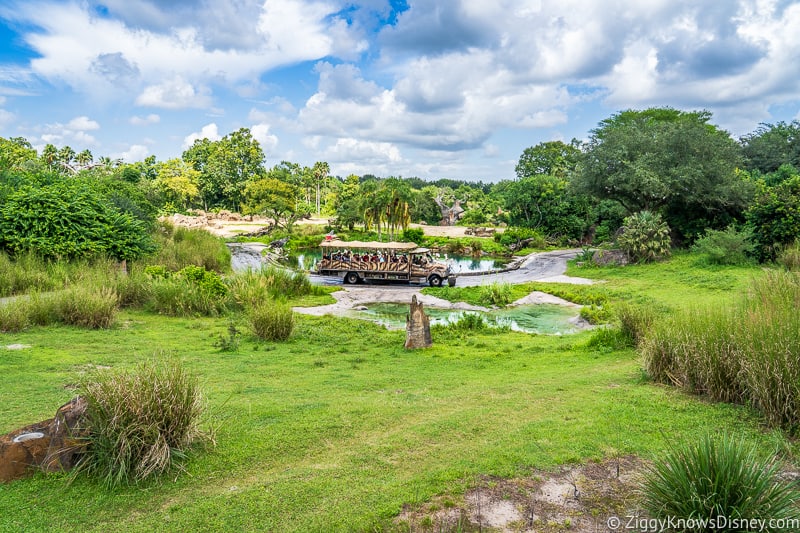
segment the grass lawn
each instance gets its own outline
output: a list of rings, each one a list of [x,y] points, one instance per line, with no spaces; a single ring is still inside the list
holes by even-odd
[[[109,491],[82,477],[67,486],[64,475],[41,475],[0,486],[0,531],[357,531],[393,529],[393,519],[405,505],[423,502],[438,494],[464,492],[482,475],[516,476],[538,469],[629,454],[652,458],[676,439],[696,437],[710,429],[740,431],[770,447],[792,450],[793,446],[779,431],[766,431],[748,409],[708,402],[644,380],[636,352],[587,348],[591,332],[565,336],[536,336],[513,332],[469,335],[434,334],[434,348],[418,351],[403,350],[404,332],[391,332],[364,321],[299,316],[291,340],[281,344],[259,343],[245,333],[237,352],[220,352],[215,343],[228,333],[229,318],[169,318],[125,310],[113,330],[90,331],[64,327],[33,328],[18,334],[0,334],[0,345],[26,344],[29,350],[0,350],[1,402],[0,434],[52,416],[56,408],[73,396],[72,384],[94,366],[131,367],[145,358],[176,357],[200,377],[216,430],[217,446],[193,457],[184,473],[139,486]],[[694,264],[692,256],[680,256],[660,265],[597,269],[571,269],[569,274],[609,280],[601,286],[612,297],[651,301],[670,309],[698,299],[721,302],[738,294],[759,268],[703,269]]]

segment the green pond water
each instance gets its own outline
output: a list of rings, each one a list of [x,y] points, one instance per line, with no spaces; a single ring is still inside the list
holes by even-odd
[[[438,324],[446,324],[458,321],[465,314],[475,314],[482,315],[491,327],[507,326],[516,331],[539,334],[566,334],[578,332],[579,328],[569,320],[574,319],[580,314],[576,309],[553,304],[537,304],[520,306],[487,312],[473,311],[465,311],[425,307],[425,312],[429,316],[431,325]],[[409,308],[408,304],[397,304],[378,303],[366,305],[367,309],[361,311],[353,310],[346,313],[350,317],[374,321],[391,329],[404,329]]]

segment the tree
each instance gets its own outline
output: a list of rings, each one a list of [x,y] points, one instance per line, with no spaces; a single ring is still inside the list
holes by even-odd
[[[162,194],[167,201],[184,209],[188,208],[191,202],[199,197],[199,191],[198,187],[200,172],[181,159],[174,158],[159,164],[156,178],[153,183],[154,187]]]
[[[253,138],[249,129],[243,128],[227,135],[219,141],[211,141],[207,139],[199,139],[187,150],[183,154],[183,160],[190,164],[199,172],[199,189],[205,208],[216,207],[225,207],[235,210],[240,209],[246,184],[251,180],[257,180],[265,175],[264,162],[265,156],[257,140]]]
[[[643,111],[624,111],[604,120],[593,132],[574,179],[577,188],[598,198],[616,200],[630,213],[647,210],[663,214],[669,225],[683,237],[691,239],[706,227],[725,227],[741,215],[753,194],[750,182],[740,178],[736,171],[742,160],[740,148],[727,133],[710,124],[711,115],[707,112],[683,112],[668,108],[653,108]]]
[[[20,169],[27,163],[35,162],[38,158],[36,151],[26,139],[19,137],[14,137],[7,139],[0,137],[0,170]]]
[[[272,219],[276,226],[284,228],[287,232],[291,232],[293,224],[307,213],[302,210],[298,209],[300,189],[296,186],[284,180],[275,177],[276,173],[270,172],[267,177],[250,181],[246,186],[244,192],[245,202],[243,208],[244,213],[260,214]]]
[[[41,160],[48,169],[54,169],[58,159],[58,151],[54,145],[47,143],[43,149],[40,156]]]
[[[572,192],[568,180],[544,174],[513,181],[506,181],[496,184],[495,193],[503,199],[503,206],[508,214],[509,225],[536,229],[544,235],[554,238],[581,239],[588,228],[590,210],[588,200],[583,196]]]
[[[521,179],[541,175],[549,175],[564,178],[575,170],[581,154],[580,145],[578,139],[573,139],[569,145],[559,141],[543,142],[524,150],[515,169],[517,177]]]
[[[800,121],[795,120],[788,124],[781,122],[774,124],[763,124],[754,132],[739,139],[746,159],[746,167],[751,171],[756,170],[764,174],[776,171],[783,165],[787,164],[796,167],[800,167]]]
[[[316,213],[318,218],[320,215],[320,188],[321,184],[327,177],[330,171],[329,166],[327,162],[316,162],[313,167],[311,173],[313,176],[316,187]]]
[[[76,155],[75,160],[82,168],[88,167],[93,161],[93,156],[90,150],[85,149]]]
[[[773,187],[762,186],[753,203],[746,213],[747,223],[751,229],[756,247],[756,252],[760,261],[767,261],[774,260],[782,246],[792,243],[800,234],[800,176],[795,176]]]

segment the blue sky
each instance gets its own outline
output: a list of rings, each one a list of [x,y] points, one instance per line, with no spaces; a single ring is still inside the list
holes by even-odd
[[[524,149],[543,141],[585,139],[598,122],[621,110],[661,106],[713,112],[713,122],[737,137],[754,131],[760,123],[800,119],[800,2],[773,0],[436,0],[265,0],[84,0],[78,1],[0,0],[0,137],[24,136],[39,150],[47,143],[132,162],[154,154],[160,161],[180,156],[196,137],[215,139],[246,126],[261,143],[270,166],[286,160],[311,166],[315,161],[328,161],[333,174],[496,180],[514,178],[514,166]]]

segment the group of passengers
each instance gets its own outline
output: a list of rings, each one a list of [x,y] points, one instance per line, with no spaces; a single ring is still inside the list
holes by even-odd
[[[404,264],[408,262],[408,257],[404,254],[397,254],[393,251],[389,252],[379,251],[372,252],[372,254],[366,253],[361,254],[357,253],[353,253],[349,250],[337,251],[329,255],[323,254],[323,260],[329,259],[335,261],[356,261],[385,263],[402,263]]]

